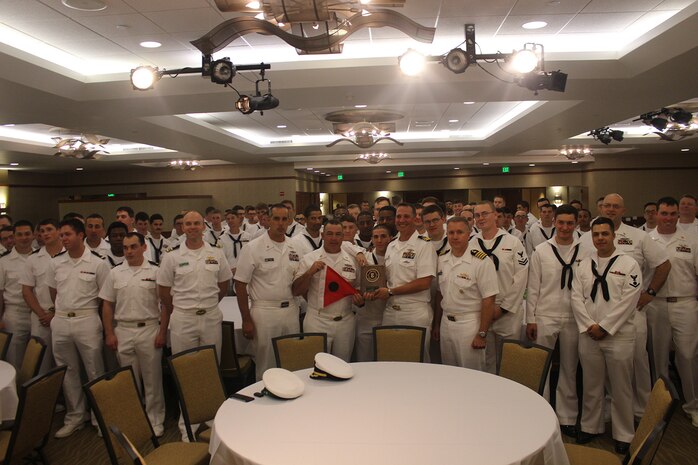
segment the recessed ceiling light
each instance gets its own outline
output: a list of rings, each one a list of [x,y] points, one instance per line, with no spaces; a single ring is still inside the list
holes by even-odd
[[[544,21],[530,21],[532,22],[523,23],[522,28],[530,30],[540,29],[546,27],[548,23]]]
[[[83,11],[101,11],[107,8],[107,6],[105,2],[101,0],[62,0],[63,5],[72,9]]]
[[[307,168],[305,169],[311,171],[314,169],[311,167]]]
[[[277,125],[276,127],[279,129],[284,129],[288,127],[285,125]]]
[[[19,166],[19,163],[15,162],[11,163],[10,162],[10,166]]]
[[[571,161],[572,164],[577,164],[580,162],[576,161]]]
[[[386,174],[391,174],[391,170],[386,170]]]
[[[327,176],[331,176],[331,174],[327,173],[329,174],[324,175]]]
[[[255,0],[248,2],[246,5],[247,8],[251,9],[256,10],[260,9],[260,2]]]
[[[75,169],[77,170],[75,171],[82,171],[85,169],[81,167],[79,167]]]
[[[353,106],[356,108],[365,108],[368,106],[365,104],[357,104]]]
[[[139,43],[140,46],[146,48],[157,48],[161,47],[162,44],[160,42],[154,41],[144,41]]]
[[[471,105],[475,103],[474,101],[464,101],[463,104],[467,105]]]
[[[320,173],[320,171],[318,170],[314,170],[314,173]]]
[[[691,150],[688,148],[682,148],[681,151],[683,152],[687,152]]]
[[[483,164],[484,166],[488,166],[491,164],[487,162],[484,162]]]
[[[461,168],[457,167],[452,168],[455,170],[459,170]]]
[[[533,163],[531,163],[527,166],[533,167],[537,166]]]
[[[451,119],[447,121],[450,123],[457,123],[460,121],[457,119]]]

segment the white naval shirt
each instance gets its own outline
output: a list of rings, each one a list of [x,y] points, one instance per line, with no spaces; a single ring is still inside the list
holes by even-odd
[[[691,223],[685,223],[677,222],[677,229],[678,229],[684,232],[695,235],[698,235],[698,218],[697,218]]]
[[[248,292],[252,301],[270,301],[277,302],[295,300],[290,289],[300,262],[301,257],[294,244],[295,241],[287,238],[280,243],[271,240],[267,234],[243,247],[238,261],[234,280],[248,284]]]
[[[561,246],[553,238],[538,246],[530,259],[526,308],[526,323],[531,324],[536,323],[536,316],[556,316],[572,317],[571,290],[568,286],[569,279],[574,277],[580,264],[591,252],[580,244],[579,239],[575,237],[571,245],[567,246]],[[564,287],[562,287],[563,267],[552,250],[554,246],[557,250],[559,255],[566,264],[572,264],[570,276],[569,271],[564,275]],[[572,260],[575,253],[576,248],[577,252],[573,265]]]
[[[540,220],[530,226],[525,240],[526,251],[530,257],[533,253],[533,252],[538,245],[550,239],[554,236],[555,230],[554,226],[548,227],[543,227]]]
[[[254,224],[246,222],[240,227],[243,231],[247,232],[254,237],[255,235],[258,231],[264,229],[258,224],[260,223],[254,223]]]
[[[111,269],[121,264],[125,261],[125,256],[116,256],[110,249],[99,253],[109,266]],[[147,257],[149,254],[143,254]]]
[[[188,248],[184,240],[179,246],[163,257],[157,276],[157,284],[166,287],[172,287],[173,307],[185,310],[215,307],[218,303],[219,283],[227,281],[233,276],[222,249],[204,242],[201,248],[194,250]]]
[[[46,310],[54,306],[54,304],[51,298],[47,281],[47,272],[51,258],[45,247],[43,247],[31,254],[28,258],[19,281],[21,285],[25,285],[33,288],[33,291],[42,309]],[[62,253],[65,249],[61,249]]]
[[[317,238],[312,238],[304,229],[303,233],[296,236],[290,239],[291,243],[301,258],[305,255],[313,251],[321,248],[323,244],[322,237],[320,233]]]
[[[153,238],[152,236],[148,235],[145,239],[146,244],[149,251],[150,251],[150,255],[144,254],[146,258],[150,257],[150,260],[156,263],[160,263],[166,251],[167,245],[166,239],[162,236],[158,239]]]
[[[507,230],[505,231],[520,240],[523,244],[524,238],[524,236],[522,232],[518,230],[515,226],[513,226]]]
[[[572,305],[579,332],[584,333],[592,324],[598,324],[612,336],[625,324],[632,324],[632,320],[642,287],[642,277],[639,265],[632,257],[616,250],[612,256],[599,262],[598,254],[595,252],[583,260],[575,273],[572,292]],[[610,298],[608,302],[603,297],[602,287],[598,285],[595,300],[591,300],[591,294],[595,280],[592,270],[592,261],[596,263],[598,275],[602,275],[610,262],[615,256],[619,257],[611,266],[606,277]]]
[[[662,248],[668,256],[671,263],[671,269],[665,283],[659,291],[657,291],[657,296],[662,298],[671,297],[691,297],[698,296],[698,286],[696,280],[696,276],[698,273],[698,238],[694,235],[678,229],[670,240],[666,242],[664,237],[655,230],[650,231],[649,235],[653,242]]]
[[[354,244],[366,250],[368,250],[372,248],[373,247],[372,240],[366,241],[362,241],[358,233],[357,233],[354,238]]]
[[[447,252],[450,248],[448,244],[448,240],[446,234],[439,240],[430,239],[430,243],[432,244],[434,250],[438,256],[442,254]]]
[[[220,231],[216,231],[210,228],[208,228],[204,231],[203,238],[204,241],[209,243],[211,246],[216,247],[221,237],[225,234],[226,230],[224,228]]]
[[[330,267],[350,283],[353,287],[358,288],[359,282],[359,267],[354,258],[348,253],[340,249],[340,252],[335,254],[329,254],[322,248],[305,255],[302,259],[294,277],[298,278],[304,273],[317,261],[321,261],[325,263],[326,267]],[[327,272],[326,268],[314,274],[311,278],[307,299],[309,309],[319,310],[329,315],[343,315],[350,311],[352,307],[352,296],[347,296],[333,303],[324,308],[324,292]]]
[[[394,240],[388,245],[385,256],[385,263],[387,274],[387,282],[388,288],[394,288],[421,278],[429,276],[436,277],[437,257],[429,241],[420,238],[416,230],[407,241]],[[410,294],[396,295],[389,299],[390,305],[406,305],[430,302],[430,288],[426,290]]]
[[[234,234],[228,231],[220,238],[220,243],[222,246],[231,269],[236,268],[239,257],[241,253],[241,249],[249,243],[253,239],[246,231],[241,231],[237,234]]]
[[[521,309],[528,276],[529,259],[520,240],[499,228],[493,239],[486,241],[482,238],[482,232],[477,233],[470,241],[470,247],[485,252],[481,247],[478,240],[482,239],[486,248],[493,248],[499,237],[503,238],[491,254],[497,256],[499,263],[498,270],[495,262],[500,292],[496,298],[496,305],[512,313],[517,313]]]
[[[46,275],[46,282],[50,288],[56,289],[57,293],[55,307],[57,311],[65,311],[91,309],[97,310],[99,304],[98,293],[109,272],[109,267],[106,261],[86,246],[83,255],[75,260],[65,251],[58,254],[50,260]]]
[[[159,319],[160,311],[158,303],[157,283],[156,282],[158,267],[154,262],[145,260],[140,267],[132,267],[126,262],[110,270],[104,284],[101,288],[99,296],[103,300],[115,303],[114,320],[135,322],[144,320]]]
[[[287,228],[286,233],[287,237],[291,238],[296,236],[300,234],[305,230],[304,226],[294,220]]]
[[[84,243],[86,247],[90,248],[90,249],[103,255],[107,252],[106,251],[110,250],[110,244],[106,240],[102,238],[100,241],[99,245],[97,247],[93,248],[88,244],[87,239],[85,239]]]
[[[450,251],[438,257],[438,289],[443,297],[441,303],[444,314],[479,313],[482,308],[482,299],[498,294],[499,288],[495,268],[493,262],[487,258],[477,258],[483,254],[477,253],[479,249],[474,249],[469,247],[461,257],[455,257]]]
[[[2,291],[2,297],[6,306],[15,306],[28,307],[23,297],[20,279],[26,266],[28,259],[31,253],[24,255],[19,253],[15,247],[11,252],[0,259],[0,291]]]

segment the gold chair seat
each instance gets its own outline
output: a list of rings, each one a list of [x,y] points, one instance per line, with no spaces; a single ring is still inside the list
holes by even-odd
[[[590,464],[597,465],[621,465],[622,463],[618,456],[610,452],[604,450],[567,443],[564,444],[570,465],[581,465]]]
[[[203,443],[210,443],[212,430],[209,428],[198,433],[198,440]]]
[[[144,458],[147,465],[205,465],[209,463],[210,459],[208,451],[208,444],[204,443],[195,443],[173,442],[160,445]]]

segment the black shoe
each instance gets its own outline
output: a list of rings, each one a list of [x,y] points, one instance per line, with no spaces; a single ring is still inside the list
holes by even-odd
[[[595,438],[601,434],[597,434],[587,433],[583,431],[579,430],[577,435],[576,444],[586,444],[590,442]]]
[[[624,455],[628,453],[630,444],[629,443],[615,440],[614,443],[614,448],[616,453],[619,454]]]
[[[575,425],[561,425],[560,428],[562,433],[566,436],[573,438],[577,438],[578,434],[578,431]]]

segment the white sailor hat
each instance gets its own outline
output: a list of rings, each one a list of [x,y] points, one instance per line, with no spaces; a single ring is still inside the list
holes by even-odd
[[[263,382],[265,387],[262,393],[268,394],[281,399],[294,399],[302,395],[304,391],[305,385],[301,379],[296,375],[288,370],[280,368],[269,368],[263,374]]]
[[[337,381],[346,380],[352,378],[354,375],[354,371],[350,364],[339,358],[328,353],[321,352],[315,355],[314,364],[314,370],[311,374],[310,377],[314,379],[321,379]]]

